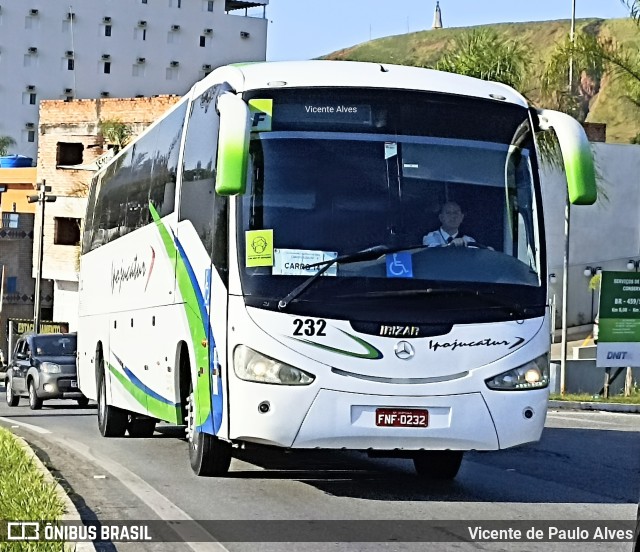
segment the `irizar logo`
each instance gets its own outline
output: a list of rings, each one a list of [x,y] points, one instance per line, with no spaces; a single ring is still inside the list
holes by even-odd
[[[420,327],[414,326],[397,326],[381,325],[379,329],[379,336],[402,337],[408,336],[411,337],[415,337],[419,336]]]

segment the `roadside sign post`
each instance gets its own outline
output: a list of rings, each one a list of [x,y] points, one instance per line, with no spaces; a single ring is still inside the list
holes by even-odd
[[[605,382],[604,386],[605,398],[608,396],[610,372],[611,367],[627,367],[625,382],[625,396],[629,396],[633,380],[632,367],[640,367],[640,273],[618,272],[608,272],[602,272],[599,319],[599,333],[596,362],[596,366],[606,368]]]

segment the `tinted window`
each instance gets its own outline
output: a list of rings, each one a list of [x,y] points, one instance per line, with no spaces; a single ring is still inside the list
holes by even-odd
[[[151,220],[149,205],[152,204],[161,217],[174,212],[177,168],[180,140],[187,105],[185,101],[151,130],[135,142],[111,163],[102,174],[94,178],[89,198],[83,249],[84,253],[148,224]]]
[[[227,200],[215,194],[215,188],[218,130],[219,132],[219,118],[215,106],[216,100],[220,91],[218,86],[209,89],[194,101],[188,124],[183,163],[183,175],[179,214],[179,220],[188,220],[192,222],[217,268],[226,270],[227,264]]]

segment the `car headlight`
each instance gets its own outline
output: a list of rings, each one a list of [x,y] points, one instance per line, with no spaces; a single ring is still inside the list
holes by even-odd
[[[275,360],[263,355],[244,345],[240,345],[235,348],[234,355],[234,370],[236,375],[242,380],[264,383],[287,385],[310,385],[316,377],[304,371],[279,361]]]
[[[52,374],[61,372],[61,369],[59,365],[54,363],[48,362],[42,362],[40,366],[40,368],[42,372]]]
[[[531,361],[523,365],[485,380],[486,385],[491,389],[496,390],[529,390],[546,388],[549,383],[549,358],[548,354],[544,354]]]

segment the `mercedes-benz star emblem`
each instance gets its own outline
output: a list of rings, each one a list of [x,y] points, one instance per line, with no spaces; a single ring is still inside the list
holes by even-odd
[[[407,360],[413,357],[415,353],[413,346],[407,341],[400,341],[395,345],[394,349],[395,353],[398,358],[403,360]]]

